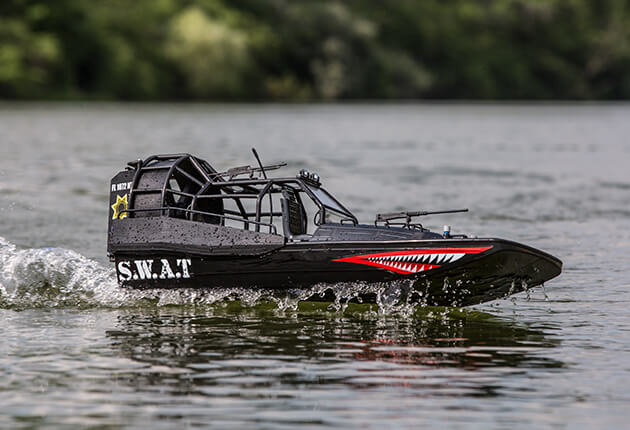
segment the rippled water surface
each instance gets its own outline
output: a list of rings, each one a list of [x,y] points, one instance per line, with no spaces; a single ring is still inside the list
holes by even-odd
[[[467,105],[229,106],[181,105],[4,105],[0,109],[0,428],[360,428],[625,428],[630,417],[630,232],[630,106],[624,105]],[[234,291],[120,291],[105,253],[109,178],[128,161],[158,152],[192,152],[220,169],[254,163],[248,148],[255,146],[266,163],[288,161],[288,175],[305,167],[320,172],[326,186],[366,223],[379,211],[469,207],[472,213],[427,218],[424,225],[437,230],[450,223],[454,232],[508,238],[548,251],[564,261],[563,275],[541,288],[471,308],[380,307],[356,304],[303,302],[244,293],[242,303],[226,300]]]

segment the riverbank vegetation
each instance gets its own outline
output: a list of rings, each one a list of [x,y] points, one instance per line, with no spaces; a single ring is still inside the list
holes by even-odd
[[[39,0],[3,0],[0,4],[0,99],[59,99],[301,101],[359,99],[630,99],[630,2],[626,0],[391,0],[387,1],[255,0]]]

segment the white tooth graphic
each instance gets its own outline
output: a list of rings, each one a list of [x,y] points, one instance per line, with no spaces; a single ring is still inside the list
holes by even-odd
[[[447,258],[448,262],[452,262],[452,260],[454,256],[454,254],[447,254],[446,260]]]
[[[425,269],[424,265],[422,265],[419,267],[419,271],[424,271],[424,267]]]
[[[456,261],[463,257],[466,254],[454,254],[454,256],[452,260],[450,261],[452,262]]]
[[[443,261],[445,257],[446,254],[440,254],[438,259],[437,262],[439,263]]]

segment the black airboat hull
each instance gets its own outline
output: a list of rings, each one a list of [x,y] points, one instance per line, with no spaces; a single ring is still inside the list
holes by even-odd
[[[522,290],[523,286],[534,287],[560,274],[562,263],[555,257],[530,247],[502,239],[442,239],[436,240],[305,243],[289,243],[279,248],[257,255],[220,255],[202,254],[195,250],[187,252],[184,245],[178,253],[168,246],[155,245],[154,249],[134,253],[118,252],[114,257],[120,284],[127,288],[195,288],[208,289],[222,287],[257,288],[287,290],[319,284],[329,287],[329,293],[349,285],[397,283],[406,295],[416,295],[414,299],[430,305],[447,306],[467,306],[499,298]],[[441,264],[423,264],[425,260],[439,260],[443,256]],[[369,293],[363,300],[370,300]]]
[[[472,239],[462,236],[458,238],[429,231],[411,218],[429,214],[462,212],[458,210],[431,212],[420,211],[377,214],[374,225],[360,224],[355,216],[322,187],[318,175],[302,171],[295,177],[267,178],[266,171],[279,166],[253,168],[245,166],[219,172],[203,160],[188,154],[155,155],[129,164],[128,168],[115,175],[110,184],[108,254],[114,262],[120,286],[132,288],[194,288],[207,289],[227,287],[286,290],[315,286],[312,293],[330,297],[337,293],[360,297],[364,300],[374,299],[374,291],[395,286],[400,299],[432,305],[461,306],[476,304],[517,292],[525,285],[533,287],[559,275],[562,264],[557,258],[533,248],[501,239]],[[305,200],[317,208],[315,213],[306,211]]]

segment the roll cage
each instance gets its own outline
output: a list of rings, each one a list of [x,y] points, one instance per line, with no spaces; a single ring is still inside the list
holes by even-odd
[[[304,196],[310,199],[318,209],[314,217],[314,225],[325,224],[329,215],[336,215],[343,222],[357,223],[357,218],[319,184],[319,176],[303,171],[295,177],[266,178],[266,172],[281,167],[285,164],[258,167],[242,166],[218,172],[206,161],[188,154],[156,155],[129,163],[128,170],[134,171],[130,187],[128,208],[123,211],[130,218],[157,216],[166,216],[223,226],[235,224],[242,229],[278,234],[273,218],[281,218],[284,236],[291,240],[301,240],[305,238],[308,218],[303,201]]]

